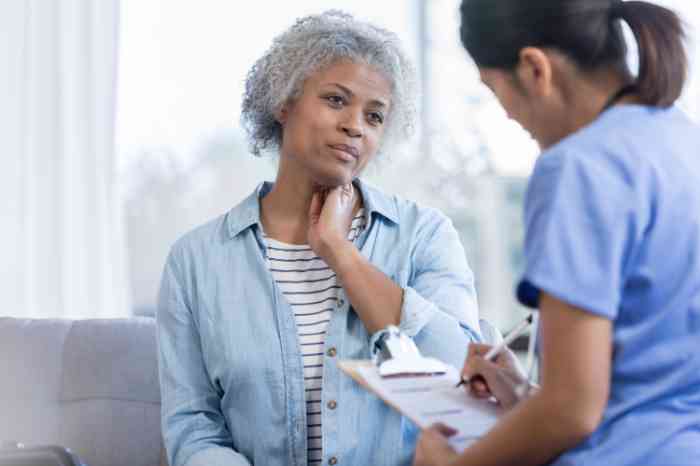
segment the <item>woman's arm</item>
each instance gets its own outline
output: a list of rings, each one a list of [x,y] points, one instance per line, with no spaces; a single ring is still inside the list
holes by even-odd
[[[403,290],[395,283],[366,259],[352,243],[346,242],[334,252],[331,267],[336,273],[340,282],[354,308],[370,334],[374,333],[385,328],[389,325],[399,325],[401,318],[401,309]]]
[[[220,397],[211,383],[204,364],[199,333],[185,289],[182,285],[185,281],[181,275],[176,252],[171,252],[163,272],[157,315],[157,330],[159,354],[159,370],[161,393],[162,430],[170,466],[250,466],[249,462],[233,449],[231,436],[220,408]]]
[[[358,195],[352,184],[332,189],[325,195],[318,192],[314,194],[309,215],[310,222],[309,243],[314,250],[334,271],[354,308],[370,334],[374,333],[390,325],[399,325],[402,299],[402,289],[371,264],[347,238],[347,234]]]
[[[354,200],[348,192],[338,188],[329,193],[322,206],[319,198],[312,203],[310,244],[336,273],[351,303],[371,335],[389,325],[398,325],[412,337],[440,311],[444,319],[448,314],[452,325],[470,324],[471,337],[478,332],[477,308],[471,273],[468,268],[458,236],[446,218],[432,219],[416,248],[414,267],[415,271],[412,286],[403,289],[367,260],[347,238],[347,232],[342,226],[349,224]]]
[[[610,321],[576,308],[543,293],[540,302],[542,333],[542,386],[538,392],[515,406],[489,433],[460,455],[447,453],[436,444],[434,431],[422,439],[416,455],[415,465],[485,466],[538,465],[546,463],[584,440],[596,429],[602,418],[609,394],[612,345],[611,340],[612,325]],[[437,458],[430,449],[442,457]]]

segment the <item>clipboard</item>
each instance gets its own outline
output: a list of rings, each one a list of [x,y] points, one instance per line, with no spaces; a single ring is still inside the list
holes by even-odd
[[[449,442],[456,451],[461,452],[491,429],[505,412],[500,406],[490,401],[476,399],[468,395],[463,388],[454,387],[459,380],[459,373],[456,368],[448,365],[448,371],[444,375],[418,376],[408,376],[397,378],[382,378],[371,360],[342,360],[338,362],[339,368],[365,389],[371,392],[422,429],[438,422],[445,424],[457,430],[457,434],[449,438]]]
[[[365,389],[371,392],[380,398],[391,407],[409,419],[421,428],[425,428],[419,424],[419,419],[412,417],[411,413],[404,413],[399,404],[381,397],[365,379],[361,373],[362,368],[370,369],[375,367],[371,360],[340,360],[338,363],[339,368],[347,375],[349,376]]]

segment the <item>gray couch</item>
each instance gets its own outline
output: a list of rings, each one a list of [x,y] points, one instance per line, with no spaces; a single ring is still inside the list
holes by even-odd
[[[163,452],[160,424],[160,397],[157,370],[157,356],[154,318],[135,317],[126,319],[61,320],[0,318],[0,444],[11,441],[32,445],[60,445],[68,447],[90,466],[146,466],[167,465]],[[497,330],[482,319],[481,328],[486,341],[496,345],[502,338]]]
[[[90,466],[157,466],[161,460],[160,397],[157,370],[157,358],[154,319],[145,317],[124,319],[60,320],[0,318],[0,444],[12,441],[28,444],[63,445],[75,452]]]

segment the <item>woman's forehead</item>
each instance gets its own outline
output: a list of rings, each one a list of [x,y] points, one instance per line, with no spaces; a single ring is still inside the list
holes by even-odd
[[[306,84],[314,86],[332,86],[340,88],[353,94],[359,94],[381,101],[386,105],[390,103],[393,92],[392,82],[382,71],[373,66],[365,63],[343,60],[334,63],[317,71],[307,78]]]

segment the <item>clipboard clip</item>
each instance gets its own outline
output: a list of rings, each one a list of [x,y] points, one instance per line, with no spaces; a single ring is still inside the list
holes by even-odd
[[[374,363],[378,369],[379,375],[383,378],[391,378],[444,375],[448,370],[444,363],[434,358],[423,357],[412,339],[395,326],[391,325],[386,328],[385,332],[376,343],[378,348],[374,356]]]

